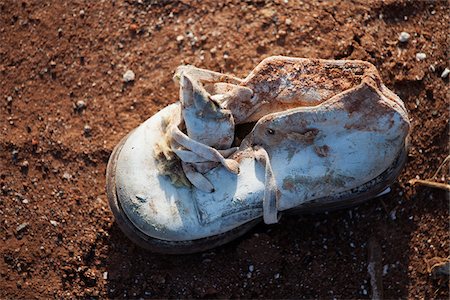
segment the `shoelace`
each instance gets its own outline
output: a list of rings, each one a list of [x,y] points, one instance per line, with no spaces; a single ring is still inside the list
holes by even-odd
[[[223,150],[219,150],[198,142],[189,137],[179,129],[179,120],[168,127],[168,135],[172,138],[171,145],[171,150],[180,158],[183,170],[188,180],[197,188],[202,191],[212,193],[215,189],[211,182],[202,174],[221,164],[229,171],[235,174],[239,174],[239,163],[232,159],[225,158],[233,154],[239,147],[235,147]],[[266,224],[273,224],[278,222],[279,218],[278,211],[279,205],[276,182],[267,151],[263,147],[256,146],[254,152],[256,160],[262,164],[265,168],[265,187],[263,199],[263,219]]]

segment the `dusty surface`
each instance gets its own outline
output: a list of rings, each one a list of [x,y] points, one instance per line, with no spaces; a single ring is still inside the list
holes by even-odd
[[[408,180],[417,177],[430,178],[448,153],[448,80],[440,77],[448,62],[448,9],[446,1],[367,1],[248,1],[225,1],[223,5],[212,1],[49,1],[0,1],[0,238],[0,298],[101,297],[153,298],[170,297],[233,297],[368,298],[372,292],[368,270],[369,239],[378,246],[383,268],[384,295],[389,298],[448,298],[447,280],[429,277],[428,263],[449,256],[448,221],[449,200],[442,191],[408,185]],[[183,62],[244,77],[262,58],[276,54],[302,57],[363,59],[375,64],[387,86],[403,98],[412,120],[411,147],[408,163],[392,193],[354,209],[313,216],[286,216],[275,226],[260,226],[239,240],[211,252],[186,256],[167,256],[148,253],[131,244],[118,228],[108,208],[105,193],[105,167],[113,147],[128,131],[177,98],[177,89],[170,78],[176,67]],[[130,68],[136,75],[135,83],[124,85],[121,77]],[[398,36],[404,30],[412,35],[408,43],[398,43]],[[426,53],[424,61],[415,60],[418,52]],[[450,178],[439,176],[440,183]]]

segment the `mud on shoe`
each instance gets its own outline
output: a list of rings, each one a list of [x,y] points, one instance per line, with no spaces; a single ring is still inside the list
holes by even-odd
[[[243,234],[262,220],[268,224],[277,223],[282,213],[334,209],[353,205],[377,196],[394,182],[405,163],[409,122],[403,102],[383,84],[375,67],[368,62],[271,57],[262,61],[245,79],[188,66],[179,66],[174,77],[180,87],[180,101],[167,106],[124,137],[114,150],[107,166],[107,192],[110,205],[119,226],[129,238],[144,248],[163,253],[190,253],[206,250],[225,243]]]

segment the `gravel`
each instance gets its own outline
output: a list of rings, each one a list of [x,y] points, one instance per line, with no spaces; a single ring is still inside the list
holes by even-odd
[[[445,68],[441,75],[441,78],[446,78],[449,74],[450,73],[450,69],[446,68]]]
[[[76,102],[76,109],[79,111],[81,111],[87,107],[85,106],[87,106],[85,101],[81,100],[80,100]]]
[[[88,125],[86,124],[83,129],[84,133],[86,136],[90,136],[91,132],[92,132],[92,128]]]
[[[409,42],[407,41],[409,40],[411,35],[409,33],[405,32],[401,32],[398,38],[399,41],[403,43]]]
[[[425,53],[419,52],[421,53],[416,53],[416,60],[419,61],[425,60],[427,56]]]
[[[19,233],[27,228],[29,224],[27,223],[23,223],[19,225],[16,227],[17,234],[18,233]]]
[[[123,75],[123,81],[127,83],[132,82],[135,80],[135,73],[131,70],[127,70]]]

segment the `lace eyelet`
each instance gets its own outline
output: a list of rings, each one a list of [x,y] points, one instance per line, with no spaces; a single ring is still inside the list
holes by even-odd
[[[268,128],[267,131],[268,134],[273,135],[275,134],[275,131],[272,129]]]

